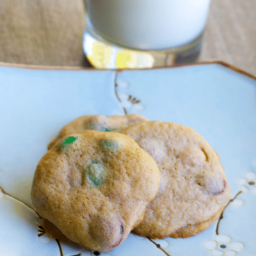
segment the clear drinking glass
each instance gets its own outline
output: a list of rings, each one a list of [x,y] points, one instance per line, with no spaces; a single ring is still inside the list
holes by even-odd
[[[210,0],[86,0],[87,18],[87,26],[85,31],[83,44],[85,54],[92,65],[97,68],[117,69],[118,68],[148,68],[193,62],[198,58],[201,47],[202,37],[208,14]]]

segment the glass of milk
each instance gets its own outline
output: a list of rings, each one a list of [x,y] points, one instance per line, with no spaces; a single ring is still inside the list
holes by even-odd
[[[208,14],[210,0],[86,0],[87,18],[87,27],[84,36],[84,50],[90,63],[97,68],[108,68],[112,69],[121,68],[148,68],[193,62],[199,55],[201,47],[202,37]]]

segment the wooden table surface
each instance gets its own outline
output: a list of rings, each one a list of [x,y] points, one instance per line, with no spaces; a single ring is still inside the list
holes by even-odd
[[[82,46],[83,35],[85,24],[85,13],[83,0],[0,0],[0,62],[19,63],[37,65],[66,66],[89,66],[84,56]],[[209,16],[205,32],[203,46],[199,61],[220,60],[227,62],[255,75],[256,75],[256,0],[212,0]]]

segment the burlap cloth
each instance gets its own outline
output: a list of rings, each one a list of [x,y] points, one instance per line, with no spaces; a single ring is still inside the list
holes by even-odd
[[[83,34],[85,26],[85,12],[83,0],[0,0],[0,62],[20,63],[24,64],[43,65],[70,66],[85,66],[85,59],[82,46]]]
[[[18,63],[40,65],[75,66],[89,66],[85,60],[82,47],[83,34],[85,25],[85,12],[83,0],[0,0],[0,62]],[[256,75],[256,0],[212,0],[209,17],[205,33],[202,52],[199,61],[205,61],[215,59],[222,60],[234,65]]]

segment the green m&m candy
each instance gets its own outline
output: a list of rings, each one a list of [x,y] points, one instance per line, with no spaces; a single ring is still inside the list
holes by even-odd
[[[98,161],[94,160],[87,165],[84,171],[85,176],[83,177],[87,180],[86,181],[95,186],[97,186],[101,184],[104,180],[104,165]]]
[[[120,141],[119,143],[117,140],[111,139],[113,140],[107,139],[109,140],[105,139],[102,139],[100,142],[100,148],[104,151],[109,152],[113,152],[113,153],[118,151],[121,147]]]
[[[59,148],[60,149],[62,149],[71,144],[75,141],[76,141],[77,138],[73,136],[71,136],[67,138],[60,143]]]

